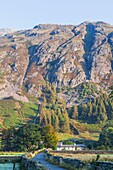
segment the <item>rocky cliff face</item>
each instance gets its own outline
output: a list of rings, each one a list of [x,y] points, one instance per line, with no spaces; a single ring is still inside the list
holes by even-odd
[[[112,84],[113,80],[113,26],[103,22],[95,22],[93,23],[85,22],[77,26],[69,25],[36,25],[33,29],[29,30],[25,30],[13,32],[0,37],[0,97],[1,99],[9,97],[12,97],[18,100],[29,101],[28,96],[40,97],[42,93],[44,85],[48,82],[56,87],[59,96],[64,98],[68,104],[75,101],[78,97],[80,88],[77,92],[76,87],[80,87],[84,82],[92,83],[96,86],[97,90],[102,89],[106,90]],[[66,94],[66,90],[70,90],[70,94]]]

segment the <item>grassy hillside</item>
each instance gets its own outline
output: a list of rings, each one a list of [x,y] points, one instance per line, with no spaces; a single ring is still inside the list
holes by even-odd
[[[34,120],[37,114],[38,107],[37,104],[31,103],[27,103],[16,101],[12,99],[8,99],[6,100],[0,100],[0,125],[1,129],[3,127],[18,126],[23,123],[25,122],[32,121]]]
[[[15,126],[17,127],[23,123],[28,122],[33,122],[35,118],[38,113],[38,108],[37,104],[33,103],[27,103],[16,101],[12,99],[8,99],[6,100],[1,100],[0,103],[0,126],[1,128],[6,127]],[[70,120],[70,121],[79,132],[79,135],[76,135],[76,136],[71,133],[58,133],[58,136],[59,140],[65,140],[74,138],[79,139],[85,139],[94,140],[98,140],[98,137],[103,126],[103,125],[96,124],[96,127],[95,124],[89,124],[78,121],[71,119]]]
[[[82,140],[89,140],[98,141],[100,133],[102,129],[105,124],[104,123],[102,124],[90,124],[84,123],[80,121],[75,121],[77,120],[70,119],[71,125],[72,123],[74,127],[78,130],[79,134],[80,135],[74,135],[71,133],[58,133],[58,139],[61,140],[67,140],[71,139]]]

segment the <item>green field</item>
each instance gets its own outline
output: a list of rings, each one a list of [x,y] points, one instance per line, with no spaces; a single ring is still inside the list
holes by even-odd
[[[98,141],[101,130],[104,125],[105,124],[89,124],[77,121],[71,119],[70,122],[71,120],[71,122],[78,131],[79,133],[79,135],[74,135],[70,133],[58,133],[58,139],[61,140],[67,140],[75,138],[74,139],[82,140],[80,139],[85,140],[89,140]]]
[[[18,156],[25,155],[25,152],[0,152],[0,156],[4,156],[2,155],[7,156]]]
[[[14,126],[18,127],[19,125],[29,121],[32,121],[33,122],[37,114],[38,108],[37,104],[33,103],[27,103],[16,101],[12,99],[8,100],[8,99],[6,100],[0,100],[0,125],[1,129],[2,127],[6,128],[7,127]]]

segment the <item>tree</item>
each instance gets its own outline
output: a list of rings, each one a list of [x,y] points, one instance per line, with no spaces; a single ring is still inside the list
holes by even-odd
[[[37,124],[33,124],[29,123],[30,124],[25,124],[17,129],[13,128],[5,129],[3,130],[3,134],[1,139],[2,143],[2,150],[7,151],[34,151],[40,144],[40,143],[46,147],[49,148],[55,149],[58,141],[56,132],[55,131],[53,127],[54,126],[49,125],[41,127],[40,128]]]
[[[113,124],[110,124],[109,121],[107,125],[106,123],[106,125],[103,129],[100,135],[99,140],[98,142],[100,146],[101,146],[101,145],[105,147],[105,149],[109,149],[110,147],[110,150],[113,149]]]
[[[55,121],[54,126],[56,131],[58,132],[59,130],[59,120],[57,115],[55,115]]]
[[[17,146],[20,152],[21,151],[25,151],[34,150],[32,149],[37,148],[38,145],[40,140],[41,140],[41,136],[39,126],[35,124],[26,124],[22,126],[17,130],[17,141],[18,145]]]
[[[79,119],[81,119],[86,120],[86,119],[88,116],[88,107],[86,103],[81,103],[83,104],[79,105]],[[87,120],[88,120],[88,119],[87,118]]]
[[[42,126],[47,124],[47,117],[46,113],[45,100],[40,107],[39,112],[38,122],[39,122],[41,126],[42,124]]]
[[[112,100],[113,98],[113,86],[112,86],[108,89],[110,89],[110,93],[109,96]]]
[[[10,127],[12,128],[4,129],[2,131],[2,139],[1,137],[2,145],[2,150],[7,151],[13,151],[15,148],[16,143],[15,139],[16,129],[14,127]]]
[[[66,133],[70,132],[70,129],[69,118],[66,110],[63,115],[62,127],[61,128],[62,132]]]
[[[42,140],[44,144],[44,145],[46,148],[50,148],[55,149],[57,145],[58,139],[55,131],[53,127],[54,126],[49,125],[45,125],[47,126],[43,126],[41,129],[41,132]]]
[[[78,119],[78,109],[77,105],[74,105],[71,109],[70,117],[73,119]]]

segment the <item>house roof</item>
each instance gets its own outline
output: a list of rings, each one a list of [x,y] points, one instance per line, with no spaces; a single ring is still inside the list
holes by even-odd
[[[56,147],[75,147],[77,145],[59,145]]]
[[[85,147],[85,145],[83,144],[77,144],[75,145],[60,145],[56,146],[61,148],[64,147]]]

